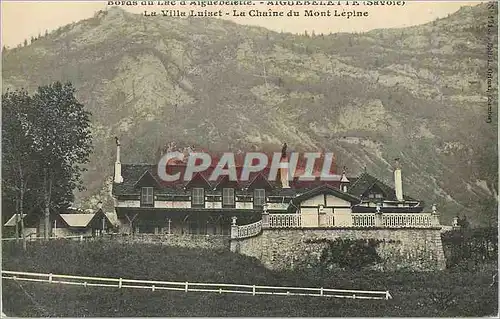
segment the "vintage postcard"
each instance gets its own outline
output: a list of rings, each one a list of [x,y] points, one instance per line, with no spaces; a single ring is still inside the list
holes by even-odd
[[[498,317],[498,5],[496,1],[169,1],[2,1],[1,197],[2,317]]]

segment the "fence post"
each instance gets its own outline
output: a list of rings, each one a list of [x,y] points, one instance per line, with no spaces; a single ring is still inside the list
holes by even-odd
[[[80,235],[80,241],[83,241],[83,235]]]
[[[252,292],[252,293],[255,297],[256,291],[256,287],[257,286],[253,285]]]
[[[385,294],[386,300],[392,299],[392,297],[389,292],[390,291],[386,291],[386,296]]]
[[[188,282],[185,282],[185,292],[188,292]]]
[[[323,296],[324,293],[323,288],[322,286],[320,289],[320,296]]]
[[[52,283],[52,276],[53,276],[51,272],[49,275],[49,283]]]
[[[122,278],[119,278],[119,284],[118,288],[122,288]]]

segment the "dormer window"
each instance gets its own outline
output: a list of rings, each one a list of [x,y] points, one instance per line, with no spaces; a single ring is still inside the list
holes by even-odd
[[[261,207],[265,204],[266,204],[265,189],[255,189],[254,191],[254,195],[253,202],[254,206]]]
[[[383,197],[383,195],[379,193],[370,193],[368,197],[371,199],[382,199]]]
[[[223,188],[222,197],[222,203],[224,207],[234,207],[235,203],[235,195],[234,188]]]
[[[204,189],[202,188],[193,188],[192,191],[192,206],[204,206],[205,202],[205,198]]]
[[[151,206],[149,207],[154,206],[154,202],[153,187],[142,187],[141,190],[141,206],[147,206],[145,207]]]

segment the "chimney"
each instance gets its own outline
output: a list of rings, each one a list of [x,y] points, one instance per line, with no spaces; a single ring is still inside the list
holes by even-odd
[[[395,191],[397,200],[401,202],[404,201],[403,196],[402,179],[402,175],[400,165],[399,158],[396,158],[395,161],[394,179],[395,185]]]
[[[280,163],[280,179],[282,187],[283,188],[290,188],[289,183],[289,166],[287,152],[287,145],[285,142],[282,149],[282,153]]]
[[[117,149],[115,166],[114,175],[114,182],[117,183],[121,183],[123,182],[123,178],[121,172],[120,152],[120,143],[118,137],[115,137],[116,145]]]

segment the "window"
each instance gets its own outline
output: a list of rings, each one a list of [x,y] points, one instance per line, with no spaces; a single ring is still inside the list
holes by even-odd
[[[234,189],[232,188],[223,188],[222,201],[223,206],[234,206],[235,204],[235,198]]]
[[[254,192],[254,199],[253,197],[254,206],[263,206],[266,202],[265,194],[265,190],[263,189],[255,189]]]
[[[379,198],[379,199],[383,198],[383,195],[379,193],[377,193],[376,195],[375,193],[375,198]]]
[[[189,228],[188,233],[191,234],[198,234],[198,224],[196,220],[193,220],[189,221]]]
[[[204,189],[202,188],[193,188],[192,191],[192,205],[195,206],[203,206],[205,202]]]
[[[379,199],[383,198],[383,195],[379,193],[370,193],[368,197],[371,199],[375,199],[375,198]]]
[[[143,187],[141,190],[141,206],[154,206],[153,187]]]

